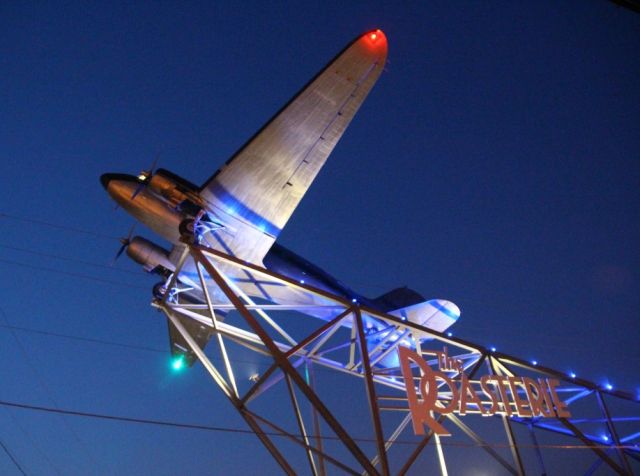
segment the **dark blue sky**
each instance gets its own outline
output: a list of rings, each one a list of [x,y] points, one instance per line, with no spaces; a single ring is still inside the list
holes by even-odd
[[[248,137],[358,33],[380,27],[389,39],[389,62],[383,75],[280,238],[280,242],[371,297],[405,284],[429,297],[453,300],[463,311],[455,335],[589,378],[640,393],[640,275],[640,116],[640,16],[604,0],[580,2],[388,2],[256,3],[166,2],[133,4],[5,2],[0,5],[0,101],[1,213],[61,225],[59,229],[0,215],[3,315],[15,326],[163,349],[167,346],[166,324],[148,305],[153,279],[122,258],[114,270],[78,263],[108,264],[119,246],[114,237],[125,235],[133,220],[113,207],[97,179],[104,172],[137,173],[161,153],[160,165],[198,184],[211,175]],[[245,428],[199,367],[178,377],[168,372],[166,355],[27,332],[0,328],[0,399],[65,408]],[[67,418],[0,408],[0,435],[30,474],[109,474],[242,473],[276,469],[253,436],[201,433]],[[16,470],[0,453],[0,474]]]

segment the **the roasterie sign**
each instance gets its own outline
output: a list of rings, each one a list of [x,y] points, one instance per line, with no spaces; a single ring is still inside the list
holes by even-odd
[[[404,378],[415,435],[424,435],[424,425],[440,436],[447,436],[451,433],[440,423],[435,415],[478,413],[486,417],[500,412],[509,416],[532,417],[567,418],[571,416],[566,403],[560,400],[556,391],[559,381],[555,379],[535,379],[527,377],[484,375],[478,380],[470,380],[466,374],[461,360],[449,356],[445,346],[442,352],[433,352],[437,361],[437,368],[432,368],[418,353],[399,345],[398,350],[402,372]],[[420,371],[420,377],[414,377],[412,363],[416,365]],[[418,394],[415,383],[419,379]],[[453,377],[444,372],[454,372]]]

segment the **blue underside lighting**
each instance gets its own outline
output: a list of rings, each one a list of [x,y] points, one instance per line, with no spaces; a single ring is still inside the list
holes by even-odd
[[[238,215],[252,224],[261,231],[275,237],[277,237],[281,230],[280,228],[251,209],[222,186],[217,183],[215,187],[211,189],[212,194],[214,195],[223,203],[226,210],[230,215]]]
[[[496,352],[497,348],[496,350],[496,347],[492,347],[490,348],[491,352]]]
[[[605,386],[605,387],[607,390],[611,390],[613,389],[613,385],[609,383],[608,382]]]
[[[572,372],[569,374],[572,379],[576,378],[576,373]]]

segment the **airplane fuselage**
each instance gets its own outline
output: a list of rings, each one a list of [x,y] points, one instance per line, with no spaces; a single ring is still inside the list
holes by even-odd
[[[180,240],[183,235],[203,246],[272,272],[264,273],[255,268],[250,272],[224,261],[216,264],[228,283],[242,293],[245,300],[253,299],[305,309],[305,314],[328,321],[336,315],[327,304],[337,302],[303,286],[285,286],[279,276],[325,291],[344,300],[352,301],[438,331],[443,331],[458,319],[460,312],[455,304],[439,299],[427,301],[414,291],[401,287],[372,300],[359,295],[316,266],[276,243],[277,238],[384,69],[388,50],[386,37],[381,30],[373,30],[358,36],[298,93],[219,169],[199,187],[166,170],[144,171],[137,176],[105,173],[100,180],[111,197],[130,214],[173,245],[170,251],[142,237],[128,238],[122,242],[128,256],[150,271],[156,271],[166,277],[163,286],[176,282],[167,298],[180,297],[202,303],[206,300],[205,289],[215,303],[224,304],[227,298],[218,287],[203,278],[194,260],[185,253],[186,247]],[[374,316],[362,316],[373,343],[376,333],[386,333],[385,339],[397,336],[400,326],[390,326]],[[343,325],[351,326],[351,320],[345,320]],[[207,343],[206,330],[201,343]],[[412,338],[423,339],[419,333]]]
[[[153,181],[148,185],[135,176],[123,174],[105,174],[100,178],[103,186],[118,205],[157,234],[174,245],[180,245],[180,224],[186,221],[193,220],[199,211],[198,205],[186,199],[187,194],[182,191],[190,184],[186,181],[181,179],[179,184],[175,182],[175,186],[186,200],[177,203],[172,202],[152,188]],[[368,305],[376,306],[371,300],[355,292],[321,269],[293,252],[275,242],[262,264],[265,268],[347,299],[354,300]],[[164,250],[168,261],[170,252],[144,239],[140,240],[132,239],[133,249],[127,249],[127,255],[143,266],[148,271],[173,271],[164,260],[158,259],[157,250]],[[169,179],[176,180],[177,176],[161,170],[156,175],[165,176],[165,184]],[[189,195],[197,201],[197,190],[194,185],[191,190],[187,190]],[[148,244],[156,246],[151,248]]]

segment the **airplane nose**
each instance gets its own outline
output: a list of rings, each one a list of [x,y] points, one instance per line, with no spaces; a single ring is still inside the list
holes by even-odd
[[[107,190],[109,182],[114,178],[114,174],[106,173],[107,174],[102,174],[100,178],[101,183],[105,190]]]

